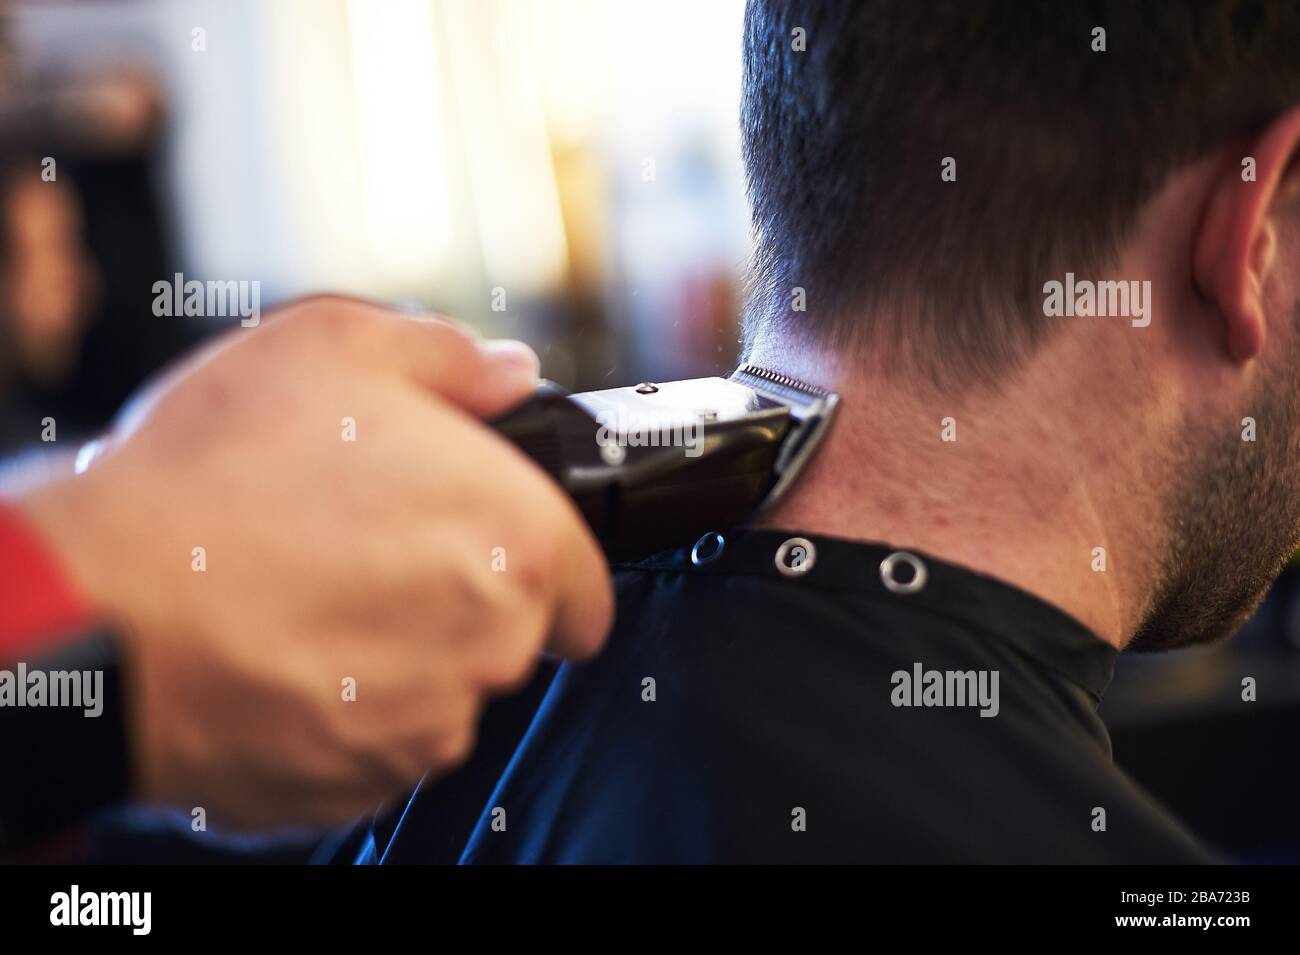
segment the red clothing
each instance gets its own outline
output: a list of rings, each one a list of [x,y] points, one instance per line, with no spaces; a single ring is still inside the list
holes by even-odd
[[[0,706],[0,864],[8,854],[29,850],[83,822],[90,814],[123,801],[129,792],[130,763],[118,649],[110,632],[95,630],[90,607],[33,526],[14,508],[0,503],[0,669],[26,665],[39,670],[51,665],[63,670],[103,673],[102,713],[89,720],[84,708],[72,706]]]
[[[0,504],[0,658],[12,658],[19,654],[31,654],[87,628],[92,622],[90,609],[54,556],[23,517],[10,506]]]

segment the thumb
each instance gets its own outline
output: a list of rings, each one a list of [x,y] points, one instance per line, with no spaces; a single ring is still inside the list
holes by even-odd
[[[394,344],[413,379],[424,388],[478,418],[494,417],[527,399],[536,387],[540,360],[527,344],[514,340],[478,340],[462,326],[442,319],[405,319],[399,322],[400,332]]]
[[[482,386],[487,392],[479,397],[479,403],[489,406],[479,414],[485,417],[500,413],[525,400],[533,394],[540,374],[540,361],[535,352],[524,342],[511,339],[481,341],[478,348],[490,367],[486,382]]]

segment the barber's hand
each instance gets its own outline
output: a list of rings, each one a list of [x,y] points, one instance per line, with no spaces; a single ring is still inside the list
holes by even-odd
[[[612,620],[612,595],[603,556],[570,501],[530,461],[480,423],[528,397],[536,374],[536,357],[521,343],[479,343],[452,323],[406,317],[345,298],[302,300],[256,330],[234,332],[173,371],[133,405],[85,474],[36,489],[20,501],[94,603],[124,637],[138,797],[194,808],[237,826],[346,819],[411,784],[430,768],[448,768],[468,755],[484,697],[522,684],[543,650],[578,658],[597,651]]]

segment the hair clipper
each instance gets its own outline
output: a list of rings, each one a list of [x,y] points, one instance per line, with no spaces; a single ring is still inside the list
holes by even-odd
[[[827,432],[839,401],[836,395],[784,375],[744,364],[728,378],[713,377],[570,394],[549,381],[541,382],[532,398],[494,421],[491,426],[529,456],[569,494],[611,560],[637,559],[670,547],[690,544],[704,533],[733,527],[778,500],[792,484]]]

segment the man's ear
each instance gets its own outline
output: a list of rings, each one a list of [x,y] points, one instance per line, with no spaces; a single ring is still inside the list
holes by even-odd
[[[1244,362],[1258,355],[1264,342],[1266,322],[1263,306],[1263,287],[1273,264],[1276,248],[1276,228],[1273,216],[1277,203],[1288,198],[1282,194],[1293,160],[1300,156],[1300,106],[1281,115],[1256,137],[1246,142],[1240,156],[1234,156],[1217,175],[1194,241],[1193,279],[1199,291],[1224,317],[1228,351],[1233,361]],[[1246,158],[1254,159],[1254,181],[1245,180]]]

